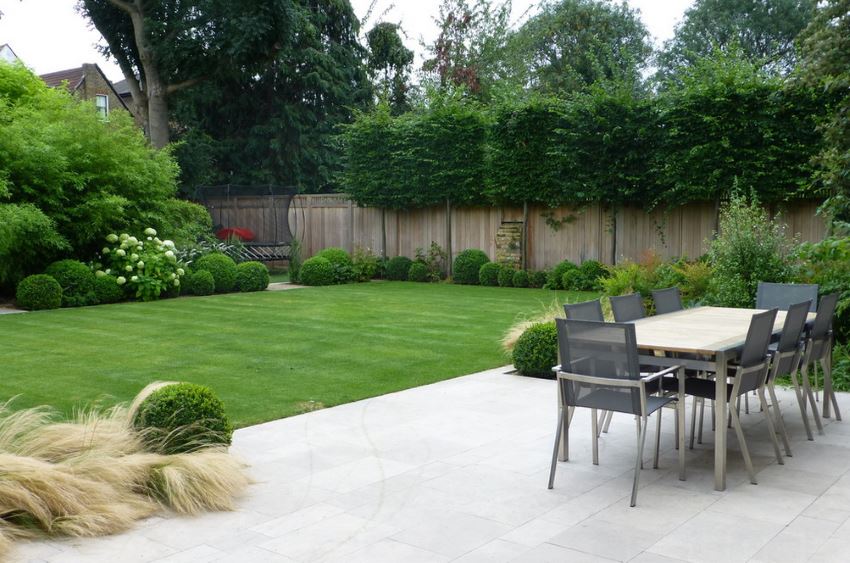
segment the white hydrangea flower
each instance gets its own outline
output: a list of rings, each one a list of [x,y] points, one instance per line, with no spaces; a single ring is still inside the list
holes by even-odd
[[[167,239],[161,242],[166,247],[173,249],[175,248],[175,245],[173,241]]]
[[[135,237],[132,236],[127,239],[127,242],[131,244],[131,245],[135,245],[139,243],[139,240]]]
[[[171,273],[170,275],[170,279],[176,279],[177,275],[176,273]]]
[[[178,268],[177,271],[178,276],[182,276],[185,274],[185,270],[181,268]]]
[[[128,242],[126,241],[125,241],[121,243],[120,248],[123,249],[127,249],[129,246]]]
[[[106,238],[107,242],[113,243],[117,242],[119,239],[118,235],[114,234],[109,234]]]
[[[144,262],[140,260],[136,265],[140,269],[144,268],[145,264]]]
[[[175,255],[173,251],[171,250],[169,250],[165,252],[165,256],[170,259],[174,259],[175,257]]]
[[[106,269],[105,272],[105,274],[109,275],[111,273],[111,269]]]
[[[101,270],[97,270],[95,273],[95,276],[99,278],[105,276],[106,274],[105,272]]]
[[[128,265],[126,266],[125,267],[125,271],[128,272],[132,272],[133,268],[132,265]]]
[[[126,256],[126,252],[123,248],[119,248],[116,252],[116,254],[121,257],[122,257]]]
[[[156,244],[161,244],[162,242],[158,237],[154,237],[154,242],[158,243]]]
[[[152,237],[148,236],[147,239],[148,241],[152,241],[153,240]]]
[[[122,241],[126,241],[130,238],[128,234],[124,233],[122,233],[119,238]]]
[[[176,287],[180,285],[180,280],[178,279],[174,279],[173,282],[174,286]]]
[[[117,278],[116,281],[118,285],[124,285],[126,282],[126,278],[122,276],[121,276]]]
[[[131,277],[131,282],[138,282],[139,279],[137,275],[135,275]]]
[[[102,253],[105,254],[109,254],[111,252],[109,248],[108,247],[104,247],[102,250]]]
[[[135,253],[133,253],[132,255],[131,253],[130,260],[133,261],[138,261],[139,259],[139,255]]]
[[[150,237],[152,237],[156,235],[157,233],[158,232],[154,229],[149,227],[144,230],[144,234]]]

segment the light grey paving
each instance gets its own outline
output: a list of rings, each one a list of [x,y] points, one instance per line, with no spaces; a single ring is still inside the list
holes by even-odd
[[[185,518],[163,513],[139,523],[132,531],[111,537],[19,543],[10,557],[16,561],[116,561],[186,561],[301,563],[316,561],[437,562],[580,561],[654,563],[722,561],[847,561],[850,550],[850,422],[825,421],[826,435],[807,442],[792,392],[779,391],[794,455],[777,466],[761,412],[741,415],[760,485],[750,485],[734,434],[730,432],[728,491],[713,490],[713,438],[708,421],[703,444],[687,452],[688,481],[678,481],[672,417],[667,412],[663,422],[661,468],[653,471],[648,447],[637,508],[629,508],[635,437],[633,419],[617,414],[609,432],[600,438],[600,466],[591,465],[590,413],[578,411],[571,430],[571,462],[559,463],[554,490],[546,488],[556,412],[555,382],[510,376],[503,368],[238,430],[232,451],[247,462],[256,481],[235,511]],[[850,414],[850,395],[839,396],[843,411]]]

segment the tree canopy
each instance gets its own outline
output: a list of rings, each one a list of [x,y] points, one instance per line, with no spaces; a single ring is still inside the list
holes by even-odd
[[[402,113],[410,109],[409,96],[409,74],[414,58],[413,52],[405,46],[401,38],[399,25],[386,22],[382,22],[375,25],[366,35],[366,40],[368,51],[367,68],[374,87],[380,99],[386,100],[395,114]]]

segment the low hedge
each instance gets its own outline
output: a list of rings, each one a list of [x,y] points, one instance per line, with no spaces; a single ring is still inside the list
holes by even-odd
[[[513,275],[512,283],[514,287],[523,288],[529,287],[529,273],[524,270],[516,270]]]
[[[110,275],[104,275],[96,277],[94,289],[97,299],[100,304],[108,304],[120,302],[125,298],[125,292],[122,286],[117,283],[117,277]]]
[[[393,281],[407,281],[410,268],[413,262],[411,259],[404,256],[398,256],[391,259],[387,262],[385,274],[387,279]]]
[[[77,260],[68,259],[55,262],[49,265],[44,273],[54,278],[62,288],[62,307],[74,307],[92,305],[98,303],[95,291],[95,275],[87,265]]]
[[[494,262],[487,262],[480,267],[479,272],[479,284],[483,286],[497,286],[498,284],[499,273],[501,270],[501,265]]]
[[[542,288],[546,285],[548,277],[548,271],[534,271],[530,272],[528,276],[529,280],[528,286],[532,288]]]
[[[186,283],[188,292],[193,295],[202,296],[212,295],[215,291],[215,281],[212,274],[206,270],[199,270],[188,275]]]
[[[427,265],[421,262],[415,261],[410,266],[408,273],[408,280],[414,282],[429,282],[429,271]]]
[[[334,269],[329,260],[319,256],[315,256],[303,262],[299,272],[299,280],[301,284],[311,286],[321,286],[330,285],[335,284]]]
[[[513,364],[520,374],[528,376],[554,378],[551,368],[558,364],[557,349],[557,331],[555,321],[531,325],[518,339],[514,347],[512,355]]]
[[[314,256],[326,259],[331,265],[334,279],[334,283],[341,284],[349,283],[355,281],[355,275],[353,267],[353,262],[348,252],[341,248],[334,247],[330,247],[322,250]]]
[[[578,266],[574,263],[568,260],[564,260],[554,267],[555,268],[548,273],[546,285],[544,287],[555,290],[564,289],[563,282],[564,277],[567,272],[578,270]]]
[[[216,293],[226,293],[231,292],[235,288],[237,275],[237,266],[234,260],[225,254],[217,253],[212,253],[201,257],[194,263],[193,268],[196,271],[208,271],[212,276],[214,280]]]
[[[513,267],[505,265],[501,265],[498,274],[498,285],[501,287],[513,287],[513,278],[516,271]]]
[[[453,263],[453,282],[458,284],[479,285],[479,273],[482,265],[490,261],[488,257],[483,251],[476,249],[468,249],[459,253]]]
[[[16,299],[17,305],[21,308],[31,310],[42,310],[59,308],[62,304],[62,294],[63,290],[60,284],[52,276],[45,274],[38,274],[26,277],[19,283],[16,289]]]
[[[268,287],[270,279],[268,269],[265,264],[255,261],[239,263],[237,267],[236,288],[241,292],[250,292],[263,291]]]

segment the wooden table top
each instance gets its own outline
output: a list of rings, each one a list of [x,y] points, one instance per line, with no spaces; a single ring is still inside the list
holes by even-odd
[[[732,349],[743,345],[748,331],[752,316],[763,310],[715,307],[699,307],[650,317],[634,321],[637,342],[640,349],[703,354],[712,354],[718,351]],[[781,332],[787,311],[778,311],[774,326],[774,333]],[[815,313],[809,313],[809,321],[815,317]]]

